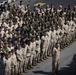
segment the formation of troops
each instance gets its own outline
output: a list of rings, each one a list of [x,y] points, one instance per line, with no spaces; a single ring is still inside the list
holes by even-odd
[[[11,3],[17,1],[21,1],[19,0],[0,0],[0,5],[5,3],[6,2]]]
[[[60,50],[60,48],[63,48],[70,44],[71,42],[75,41],[76,35],[76,6],[72,7],[69,5],[65,8],[63,8],[60,4],[57,10],[53,4],[49,5],[46,5],[46,6],[43,10],[40,5],[34,6],[35,7],[31,9],[29,4],[26,6],[23,5],[23,0],[22,2],[21,0],[19,5],[12,4],[14,5],[8,4],[10,3],[5,3],[0,5],[0,58],[3,59],[5,71],[5,75],[20,75],[27,71],[27,69],[29,69],[31,68],[38,63],[38,62],[43,61],[52,53],[53,59],[60,55],[54,56],[54,52],[56,49],[55,47]],[[58,47],[56,46],[57,44],[58,46]]]

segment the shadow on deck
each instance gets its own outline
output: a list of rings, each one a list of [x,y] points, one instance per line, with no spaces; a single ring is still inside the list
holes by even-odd
[[[71,63],[66,65],[66,67],[60,68],[59,73],[58,75],[76,75],[76,64],[75,66],[76,60],[75,62],[76,53],[73,57],[72,62]],[[36,71],[33,71],[34,74],[47,75],[52,75],[52,72],[47,72],[40,70]]]

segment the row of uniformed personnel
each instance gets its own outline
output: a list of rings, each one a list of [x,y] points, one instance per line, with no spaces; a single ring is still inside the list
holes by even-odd
[[[64,46],[65,45],[74,39],[76,35],[75,32],[76,34],[76,30],[74,26],[74,30],[73,28],[72,30],[73,26],[70,30],[69,32],[68,30],[69,27],[67,23],[68,28],[67,29],[63,31],[63,27],[62,30],[58,25],[58,30],[55,30],[55,27],[53,27],[53,31],[52,32],[50,27],[49,30],[49,31],[44,33],[41,38],[41,40],[39,36],[35,37],[37,38],[33,37],[33,39],[28,41],[28,45],[27,46],[26,42],[24,42],[23,47],[19,44],[17,45],[17,49],[18,50],[14,51],[14,48],[13,48],[11,43],[9,43],[9,46],[7,42],[6,41],[4,49],[9,49],[6,51],[9,53],[4,55],[6,56],[2,59],[4,59],[5,67],[5,75],[9,75],[8,74],[10,75],[12,73],[14,75],[14,73],[21,73],[22,75],[24,69],[25,70],[27,68],[32,67],[32,65],[35,65],[37,61],[44,60],[47,56],[48,55],[50,54],[52,49],[57,42],[61,44],[61,46]],[[0,49],[2,52],[3,47],[1,47]],[[57,34],[61,32],[64,34],[59,34]],[[63,26],[66,28],[66,25]],[[64,33],[66,33],[65,35]]]
[[[5,75],[12,75],[10,74],[16,75],[17,73],[22,74],[27,68],[31,68],[33,64],[34,65],[37,65],[35,64],[41,60],[43,60],[42,61],[47,58],[47,54],[48,56],[52,51],[54,47],[57,42],[60,43],[61,47],[65,46],[75,39],[76,35],[76,7],[72,8],[71,8],[70,4],[67,9],[66,7],[63,11],[61,4],[57,10],[52,4],[50,8],[48,4],[45,9],[43,9],[39,6],[41,5],[35,6],[34,10],[31,11],[30,9],[30,5],[28,4],[25,8],[24,5],[23,6],[22,1],[20,1],[20,5],[18,5],[18,7],[15,5],[12,6],[8,4],[3,4],[5,5],[0,6],[1,11],[0,14],[0,42],[1,46],[0,47],[1,57],[4,61],[5,67]]]

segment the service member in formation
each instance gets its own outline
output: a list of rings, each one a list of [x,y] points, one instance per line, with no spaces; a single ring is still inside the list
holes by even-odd
[[[18,68],[16,55],[13,47],[11,49],[10,55],[11,53],[11,75],[17,75],[18,73]]]
[[[19,75],[22,75],[23,71],[23,52],[22,48],[20,44],[18,44],[18,47],[16,53],[18,65],[18,71]]]
[[[52,74],[55,75],[58,73],[59,64],[60,58],[60,44],[56,43],[54,49],[53,47],[52,56]]]
[[[24,61],[23,67],[23,71],[26,72],[27,70],[26,66],[27,67],[28,60],[27,56],[27,52],[28,44],[27,46],[26,42],[22,43],[24,44],[23,47],[23,63]]]
[[[5,69],[5,75],[11,75],[11,59],[10,52],[8,52],[3,60],[4,61]]]
[[[40,48],[41,44],[41,40],[39,36],[37,36],[36,39],[36,61],[39,62],[40,61],[40,57],[41,47]]]

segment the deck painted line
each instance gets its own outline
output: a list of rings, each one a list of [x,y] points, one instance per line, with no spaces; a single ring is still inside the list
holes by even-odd
[[[41,2],[39,2],[33,5],[36,6],[40,4],[40,6],[42,6],[46,4],[47,3]]]

